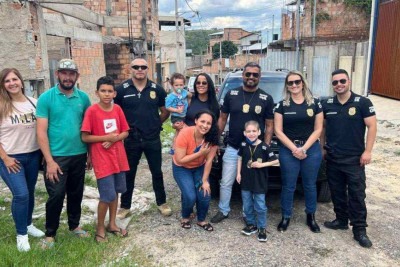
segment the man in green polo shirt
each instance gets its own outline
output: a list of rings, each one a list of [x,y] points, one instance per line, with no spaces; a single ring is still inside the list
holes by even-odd
[[[81,212],[81,204],[83,195],[85,171],[87,159],[87,148],[86,144],[82,142],[80,135],[81,126],[85,111],[90,105],[90,101],[87,94],[75,87],[79,74],[76,63],[70,59],[62,59],[58,64],[57,70],[55,73],[58,79],[58,84],[42,94],[38,100],[36,113],[37,121],[37,133],[39,145],[43,153],[45,160],[45,184],[49,197],[46,204],[46,237],[42,242],[42,248],[50,248],[54,246],[56,233],[59,226],[60,216],[62,210],[65,194],[67,195],[67,210],[69,230],[75,235],[79,237],[86,237],[90,235],[79,227]]]

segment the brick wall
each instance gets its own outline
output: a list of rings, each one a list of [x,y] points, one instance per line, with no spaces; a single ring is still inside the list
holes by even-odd
[[[40,34],[36,7],[32,4],[27,4],[23,6],[19,3],[0,3],[0,48],[0,69],[11,67],[17,68],[21,73],[24,79],[33,79],[48,77],[47,70],[43,69],[41,49],[41,38],[46,38]]]
[[[368,36],[369,26],[369,20],[360,9],[348,7],[344,4],[343,0],[338,0],[336,1],[317,1],[317,17],[316,36],[319,37],[346,38],[357,38],[361,36]],[[300,16],[300,34],[302,38],[307,37],[312,37],[313,11],[312,1],[305,1],[304,16]],[[289,13],[288,15],[284,14],[282,16],[282,39],[285,40],[296,38],[296,19],[294,13]],[[290,28],[290,22],[292,16],[292,28]]]
[[[79,70],[80,76],[78,83],[79,83],[79,88],[83,90],[88,93],[92,101],[96,100],[95,92],[96,88],[96,83],[98,79],[102,76],[106,75],[104,60],[103,43],[100,43],[84,41],[72,40],[71,43],[71,55],[72,59],[76,61]]]

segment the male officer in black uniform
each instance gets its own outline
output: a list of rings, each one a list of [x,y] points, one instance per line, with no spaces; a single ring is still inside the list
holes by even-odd
[[[377,128],[375,112],[374,108],[371,102],[368,98],[358,95],[349,90],[351,82],[347,72],[341,68],[332,72],[332,83],[336,96],[328,99],[323,105],[323,109],[325,121],[325,137],[326,143],[324,143],[324,133],[321,137],[321,144],[325,144],[324,147],[325,158],[327,161],[327,173],[336,219],[332,221],[325,221],[324,226],[331,229],[348,229],[348,219],[353,227],[353,232],[354,238],[362,247],[371,247],[372,243],[369,239],[366,232],[367,222],[366,224],[367,211],[365,201],[366,194],[365,192],[366,186],[365,165],[371,163],[371,152],[375,141]],[[367,129],[366,143],[364,137]]]
[[[219,212],[210,220],[215,224],[227,218],[230,211],[230,202],[233,184],[236,178],[237,168],[238,150],[243,140],[243,136],[244,126],[247,121],[253,120],[258,122],[264,139],[265,143],[269,145],[271,141],[273,130],[273,114],[274,102],[271,96],[257,87],[261,77],[261,68],[256,62],[250,62],[245,65],[242,75],[243,81],[243,86],[233,89],[226,94],[221,110],[221,114],[218,123],[220,134],[225,127],[227,121],[228,115],[230,116],[228,144],[223,157],[222,177],[220,187]]]
[[[121,207],[117,215],[120,218],[124,218],[129,214],[132,198],[137,167],[143,152],[145,154],[152,176],[153,189],[155,193],[158,208],[162,215],[169,216],[172,214],[170,207],[166,204],[166,195],[163,180],[163,174],[161,169],[162,161],[160,134],[162,127],[162,123],[168,118],[169,114],[165,107],[165,103],[166,93],[162,87],[151,81],[147,77],[148,69],[148,65],[145,59],[141,58],[136,58],[131,63],[132,79],[127,80],[117,87],[117,95],[113,102],[120,105],[123,110],[130,127],[129,136],[124,141],[126,151],[130,169],[126,176],[127,191],[121,195]]]

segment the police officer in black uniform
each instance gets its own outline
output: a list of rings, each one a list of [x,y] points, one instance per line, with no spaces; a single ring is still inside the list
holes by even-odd
[[[162,123],[168,118],[169,114],[165,107],[166,92],[163,88],[147,78],[148,65],[145,59],[141,58],[136,58],[131,63],[132,79],[127,80],[117,87],[117,95],[113,102],[120,105],[123,110],[130,127],[129,136],[124,141],[126,151],[130,169],[126,176],[127,191],[121,197],[121,208],[116,215],[120,218],[124,218],[129,214],[132,198],[137,167],[143,152],[145,154],[152,176],[153,189],[155,193],[157,206],[163,216],[168,216],[172,214],[170,207],[166,204],[166,195],[163,180],[163,174],[161,169],[162,161],[160,134],[162,127]]]
[[[323,103],[323,109],[325,121],[325,138],[326,142],[322,142],[327,163],[327,174],[336,216],[336,220],[324,222],[324,226],[335,230],[340,229],[344,230],[348,229],[348,219],[352,225],[354,238],[363,247],[371,247],[372,243],[369,239],[366,232],[367,222],[366,224],[367,211],[365,201],[366,195],[365,191],[366,187],[365,165],[371,163],[371,152],[375,141],[377,129],[375,111],[371,101],[367,98],[356,94],[349,90],[351,82],[347,72],[341,68],[332,72],[332,83],[336,96],[330,98]],[[367,128],[366,143],[365,140],[365,134]],[[323,141],[324,133],[320,139]]]
[[[228,144],[223,157],[222,177],[220,187],[219,212],[210,220],[215,224],[227,218],[230,211],[230,201],[233,184],[236,178],[237,168],[238,150],[243,140],[243,136],[244,126],[247,121],[253,120],[258,122],[266,144],[270,144],[273,132],[273,114],[274,102],[271,96],[258,88],[259,81],[261,77],[261,68],[256,62],[250,62],[245,65],[242,76],[243,78],[243,86],[233,89],[227,93],[224,99],[218,124],[220,133],[224,130],[228,116],[230,116]]]

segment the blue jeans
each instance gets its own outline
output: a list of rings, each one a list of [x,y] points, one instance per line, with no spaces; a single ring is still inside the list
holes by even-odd
[[[32,223],[32,215],[34,207],[34,193],[38,175],[39,167],[39,150],[34,152],[12,155],[8,155],[16,159],[20,162],[21,170],[17,173],[9,173],[2,159],[0,162],[0,174],[12,193],[13,197],[11,208],[13,218],[16,226],[17,235],[27,235],[27,226]]]
[[[293,201],[294,194],[296,187],[297,179],[300,172],[302,179],[302,183],[304,191],[306,208],[305,211],[308,214],[315,213],[317,204],[317,189],[316,184],[319,168],[321,163],[322,157],[319,141],[317,141],[308,149],[306,158],[302,160],[295,158],[290,150],[283,145],[280,146],[279,151],[279,158],[281,170],[282,182],[281,202],[282,216],[289,219],[292,215]]]
[[[178,185],[181,191],[182,209],[182,218],[188,219],[193,211],[194,206],[196,203],[197,215],[197,220],[200,222],[205,221],[205,220],[209,207],[211,197],[208,193],[205,197],[204,195],[204,191],[197,188],[196,187],[202,180],[204,169],[204,165],[196,168],[189,169],[184,167],[178,166],[173,163],[172,167],[173,173],[174,178]]]
[[[232,191],[232,187],[236,179],[237,171],[238,150],[228,145],[225,151],[223,158],[222,176],[220,184],[220,192],[219,209],[224,215],[228,215],[230,211],[230,202]]]
[[[266,228],[267,222],[267,209],[265,201],[265,194],[257,194],[250,191],[242,190],[241,192],[244,211],[246,218],[246,223],[249,225],[255,225],[259,228]],[[257,216],[257,224],[256,221],[256,214]]]

